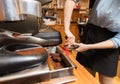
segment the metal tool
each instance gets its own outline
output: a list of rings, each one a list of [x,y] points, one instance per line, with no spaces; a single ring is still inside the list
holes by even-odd
[[[80,46],[78,45],[72,45],[71,44],[70,49],[76,49]]]

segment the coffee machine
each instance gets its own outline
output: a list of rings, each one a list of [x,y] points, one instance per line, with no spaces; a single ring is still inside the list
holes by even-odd
[[[21,70],[27,68],[39,65],[41,63],[46,61],[48,55],[47,54],[46,50],[44,50],[43,51],[42,46],[48,46],[44,44],[46,44],[51,41],[49,40],[51,39],[46,39],[44,36],[39,34],[45,34],[45,32],[40,33],[40,28],[38,27],[42,26],[37,22],[42,18],[42,5],[43,5],[51,1],[52,0],[0,0],[0,34],[1,40],[0,38],[1,51],[0,68],[0,75],[2,75],[13,72]],[[15,51],[17,48],[18,46],[18,49],[29,48],[29,47],[32,48],[36,47],[41,48],[42,53],[43,53],[41,57],[39,56],[31,55],[22,57],[16,53],[13,53],[13,49]],[[22,36],[21,39],[17,37],[17,40],[15,34],[19,36]],[[39,37],[42,36],[45,38],[43,38]],[[12,63],[11,61],[12,59]],[[28,35],[29,34],[31,35]],[[7,52],[8,51],[10,52]],[[40,62],[41,61],[43,62]],[[20,66],[17,66],[18,65]]]
[[[42,19],[43,15],[42,14],[42,6],[51,2],[53,0],[0,0],[0,77],[0,83],[3,84],[26,84],[26,82],[22,82],[28,79],[33,80],[40,79],[40,81],[48,80],[52,78],[61,77],[59,76],[73,75],[73,68],[75,67],[73,63],[64,55],[62,51],[59,47],[55,47],[58,46],[62,41],[60,32],[57,31],[53,29],[48,26],[43,24]],[[56,53],[60,53],[60,57],[62,58],[62,64],[64,60],[65,66],[66,67],[59,70],[60,69],[53,69],[53,65],[54,65],[49,57],[51,51],[50,50],[51,47],[56,49],[54,51]]]
[[[0,0],[0,14],[1,12],[0,17],[0,29],[4,28],[2,29],[6,30],[4,29],[9,30],[11,30],[8,32],[12,31],[24,34],[25,35],[19,38],[24,38],[19,40],[22,41],[34,43],[41,44],[39,45],[46,46],[57,45],[61,43],[61,37],[59,35],[60,33],[54,30],[49,28],[48,26],[44,25],[43,26],[42,17],[43,17],[42,14],[42,6],[52,1],[50,0]],[[54,31],[55,32],[48,32],[50,31]],[[46,28],[48,31],[45,30]],[[45,31],[43,31],[44,28]],[[30,34],[29,36],[27,35]],[[46,33],[47,31],[47,35]],[[18,40],[20,39],[18,39],[16,39]],[[33,36],[30,36],[31,35]]]

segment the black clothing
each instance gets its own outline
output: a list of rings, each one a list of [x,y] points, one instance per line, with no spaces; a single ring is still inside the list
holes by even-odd
[[[116,75],[117,67],[118,60],[119,54],[119,53],[118,49],[93,49],[95,50],[90,50],[83,52],[78,52],[77,57],[78,58],[76,58],[79,63],[86,67],[88,67],[95,71],[107,76],[111,76],[112,77]],[[83,35],[79,38],[81,38],[81,42],[87,44],[93,44],[99,42],[104,41],[111,38],[115,35],[116,35],[116,32],[112,32],[108,30],[105,28],[101,28],[92,24],[87,24],[85,28],[83,30]]]
[[[96,0],[90,0],[89,7],[89,9],[92,9],[94,4]]]

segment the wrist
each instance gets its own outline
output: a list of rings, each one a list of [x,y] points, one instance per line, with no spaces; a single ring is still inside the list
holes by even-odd
[[[65,33],[68,34],[70,34],[71,31],[69,29],[65,29]]]
[[[87,47],[88,51],[90,49],[94,49],[94,46],[92,44],[88,44]]]

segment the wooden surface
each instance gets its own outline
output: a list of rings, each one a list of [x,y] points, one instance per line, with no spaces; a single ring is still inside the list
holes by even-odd
[[[118,64],[117,75],[119,78],[120,76],[120,60],[119,58]]]
[[[77,66],[77,69],[74,69],[74,73],[75,75],[78,79],[76,81],[68,83],[69,84],[99,84],[99,82],[86,70],[83,66],[78,63],[72,55],[69,55],[69,57],[73,63]]]

